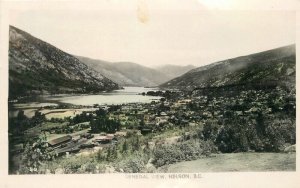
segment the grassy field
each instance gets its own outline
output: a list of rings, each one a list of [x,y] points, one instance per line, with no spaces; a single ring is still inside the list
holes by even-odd
[[[79,114],[80,114],[85,111],[87,112],[90,111],[94,111],[98,109],[96,108],[84,108],[80,109],[46,109],[40,110],[41,113],[46,115],[46,118],[49,119],[54,118],[58,118],[62,119],[66,117],[73,117]]]
[[[220,172],[241,171],[245,172],[254,171],[296,171],[296,153],[232,153],[230,154],[218,154],[214,156],[197,160],[181,162],[164,167],[160,169],[161,172],[176,173],[182,172],[182,173],[205,172]]]

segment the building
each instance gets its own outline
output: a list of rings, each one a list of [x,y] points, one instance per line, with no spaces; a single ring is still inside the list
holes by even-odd
[[[84,138],[89,139],[94,137],[95,136],[89,133],[84,133],[80,135],[80,138]]]
[[[97,142],[101,144],[104,144],[111,143],[111,141],[112,141],[114,137],[110,136],[98,136],[94,138],[93,141],[93,142]]]
[[[62,144],[70,142],[72,140],[72,136],[68,135],[64,136],[48,141],[48,144],[52,147],[56,147],[61,145]]]
[[[128,134],[127,133],[126,131],[117,131],[114,135],[114,136],[119,137],[124,137]]]

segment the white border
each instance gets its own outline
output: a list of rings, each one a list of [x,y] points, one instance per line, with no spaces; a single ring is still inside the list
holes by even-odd
[[[29,188],[41,187],[45,188],[60,187],[102,187],[129,187],[142,186],[143,188],[150,187],[157,187],[161,188],[168,187],[224,187],[273,187],[300,187],[298,154],[297,156],[297,172],[261,172],[257,173],[253,172],[231,173],[201,173],[202,178],[196,179],[181,180],[167,179],[128,179],[125,174],[110,174],[88,175],[8,175],[8,147],[7,124],[8,111],[7,108],[8,86],[8,19],[9,11],[16,9],[20,10],[47,9],[59,9],[88,10],[92,9],[97,10],[97,1],[54,1],[50,0],[46,1],[39,0],[31,1],[0,1],[0,64],[0,70],[1,80],[0,78],[1,94],[0,109],[1,113],[0,146],[1,150],[0,163],[0,187],[16,187]],[[268,0],[267,2],[259,0],[250,1],[232,0],[238,5],[233,8],[229,8],[229,10],[260,10],[264,11],[271,10],[288,10],[297,12],[297,28],[296,47],[297,57],[299,57],[299,49],[297,44],[299,44],[300,16],[300,11],[299,7],[300,1],[296,0]],[[296,76],[297,90],[299,83],[299,66],[296,66]],[[297,126],[299,123],[299,104],[297,99]],[[297,129],[297,143],[299,139],[299,129]],[[110,0],[117,3],[122,1]],[[299,151],[299,145],[296,150]],[[299,98],[298,92],[296,97]],[[161,1],[168,2],[166,0]]]

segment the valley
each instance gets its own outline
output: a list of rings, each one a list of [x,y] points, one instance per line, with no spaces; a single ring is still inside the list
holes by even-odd
[[[8,107],[9,170],[9,174],[65,174],[88,173],[133,173],[214,171],[294,171],[296,166],[295,156],[296,146],[296,90],[295,83],[296,65],[295,44],[267,51],[217,62],[203,67],[165,65],[158,70],[126,62],[114,63],[71,55],[12,26],[10,30],[9,66],[9,86],[10,90]],[[223,160],[227,160],[218,167],[215,166]],[[159,88],[149,88],[149,86],[159,86]],[[245,162],[252,159],[251,163]],[[231,166],[233,162],[237,166]]]

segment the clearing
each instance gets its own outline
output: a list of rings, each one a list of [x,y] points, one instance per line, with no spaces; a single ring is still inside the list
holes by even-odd
[[[218,172],[241,171],[247,172],[252,171],[296,171],[296,152],[292,153],[239,153],[221,154],[217,154],[214,156],[208,158],[204,158],[192,161],[188,161],[180,162],[163,167],[159,170],[162,172],[175,173],[181,172],[182,173],[207,172]]]

